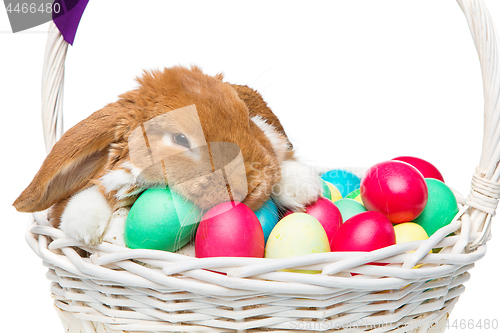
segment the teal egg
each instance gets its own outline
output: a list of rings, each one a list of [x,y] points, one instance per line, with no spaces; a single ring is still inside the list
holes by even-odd
[[[321,177],[324,180],[334,185],[340,192],[343,198],[350,193],[360,187],[361,179],[354,174],[348,171],[340,169],[333,169],[322,174]]]
[[[272,230],[277,223],[279,218],[278,208],[271,198],[270,200],[266,201],[262,207],[258,210],[255,213],[262,227],[264,234],[264,239],[266,243]]]
[[[125,224],[125,231],[124,235],[126,246],[133,249],[148,249],[168,251],[172,252],[176,251],[188,243],[195,235],[196,229],[201,217],[201,212],[194,204],[178,194],[168,188],[164,189],[149,189],[142,193],[131,208]]]
[[[346,221],[353,216],[363,212],[367,211],[366,208],[357,201],[353,199],[348,198],[344,198],[339,200],[334,203],[340,211],[342,216],[343,221]]]
[[[425,181],[427,185],[428,193],[428,201],[423,211],[413,222],[417,223],[422,226],[429,236],[429,237],[439,229],[449,224],[458,212],[458,205],[455,197],[452,191],[446,184],[439,180],[431,178],[426,178]]]

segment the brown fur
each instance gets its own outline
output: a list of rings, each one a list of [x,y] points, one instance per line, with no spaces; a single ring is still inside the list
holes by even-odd
[[[194,174],[203,174],[203,170],[181,152],[176,159],[163,166],[163,174],[158,163],[149,175],[145,170],[142,184],[131,184],[128,190],[130,195],[124,198],[117,198],[116,191],[108,191],[102,186],[100,178],[108,172],[124,168],[124,163],[130,160],[128,139],[132,132],[153,118],[190,105],[195,104],[209,150],[215,148],[214,142],[230,142],[239,146],[243,157],[247,179],[246,188],[238,188],[244,184],[235,179],[228,178],[235,190],[233,196],[248,191],[249,195],[243,200],[251,209],[257,209],[268,199],[273,185],[279,180],[281,157],[276,155],[270,142],[261,130],[248,119],[255,115],[259,115],[272,125],[288,140],[280,123],[258,92],[245,86],[233,85],[222,81],[222,75],[212,77],[204,74],[196,67],[190,69],[175,67],[160,71],[146,72],[138,81],[139,87],[120,96],[119,100],[96,112],[66,132],[54,147],[31,183],[13,204],[17,210],[25,212],[41,211],[55,205],[50,213],[52,218],[58,221],[70,196],[96,183],[114,210],[133,203],[142,185],[163,183],[165,172],[170,172],[168,181],[182,194],[204,209],[224,199],[224,195],[208,191],[226,181],[211,175],[205,175],[191,182]],[[294,159],[291,144],[285,159]]]
[[[43,211],[60,200],[70,196],[83,188],[87,187],[90,180],[101,175],[108,158],[109,145],[120,137],[116,138],[116,132],[109,131],[117,121],[120,108],[115,103],[94,113],[86,119],[67,131],[53,148],[45,160],[43,165],[30,184],[14,203],[16,210],[25,212]]]

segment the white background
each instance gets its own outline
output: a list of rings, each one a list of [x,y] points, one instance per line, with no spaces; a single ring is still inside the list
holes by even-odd
[[[468,194],[472,173],[479,160],[482,137],[482,84],[478,59],[464,16],[455,1],[444,0],[258,1],[91,1],[83,17],[74,45],[68,52],[64,106],[66,129],[135,86],[134,78],[144,69],[160,68],[180,64],[197,64],[210,74],[225,72],[227,81],[248,85],[259,90],[280,119],[301,157],[312,164],[336,167],[367,166],[401,155],[413,155],[429,160],[440,169],[447,183],[464,194]],[[11,204],[31,180],[43,161],[44,155],[40,113],[40,88],[47,24],[12,35],[5,10],[0,9],[0,102],[2,113],[2,178],[1,204],[3,237],[0,243],[1,328],[14,327],[16,332],[63,332],[54,310],[42,262],[29,248],[24,239],[28,216],[15,211]],[[493,235],[486,255],[471,272],[472,276],[450,319],[500,320],[497,303],[500,292],[496,281],[500,246],[496,236],[498,220],[494,218]],[[500,27],[500,0],[485,0],[495,21]]]

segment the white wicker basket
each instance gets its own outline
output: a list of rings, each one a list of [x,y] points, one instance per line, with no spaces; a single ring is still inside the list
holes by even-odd
[[[55,306],[67,332],[114,332],[190,332],[263,331],[286,332],[321,331],[362,332],[443,332],[450,312],[464,289],[463,285],[469,278],[468,270],[486,253],[486,242],[490,237],[490,227],[500,194],[500,170],[497,166],[500,156],[499,97],[500,88],[497,68],[498,50],[496,33],[488,12],[482,0],[457,0],[467,19],[480,59],[484,84],[485,108],[484,138],[480,162],[472,178],[472,190],[467,198],[459,197],[460,211],[451,224],[439,230],[427,240],[391,246],[368,253],[343,252],[317,254],[285,259],[231,258],[193,258],[174,253],[148,250],[132,250],[105,243],[93,248],[88,248],[69,238],[61,231],[50,226],[44,213],[34,213],[27,234],[28,244],[43,260],[48,269],[47,277],[52,281],[51,290],[55,298]],[[62,133],[62,104],[64,69],[67,45],[55,26],[51,25],[45,58],[43,80],[43,116],[46,147],[48,152]],[[305,274],[279,271],[286,268],[294,268],[322,270],[322,274]],[[365,265],[376,261],[392,263],[386,266]],[[428,253],[431,248],[444,248],[440,253]],[[222,275],[206,269],[228,273]],[[425,264],[416,269],[411,269],[418,264]],[[348,272],[361,273],[353,277]],[[445,237],[454,232],[455,236]]]

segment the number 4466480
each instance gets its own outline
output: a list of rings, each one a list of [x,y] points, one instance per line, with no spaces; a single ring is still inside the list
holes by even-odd
[[[32,13],[30,14],[39,13],[59,13],[61,9],[60,4],[56,2],[53,4],[49,2],[47,3],[43,3],[39,4],[35,3],[17,3],[14,7],[12,3],[8,3],[6,7],[6,11],[10,14],[11,13],[21,13],[25,14]]]
[[[446,325],[447,329],[451,328],[465,330],[479,329],[490,330],[488,329],[496,330],[500,327],[497,319],[489,320],[491,319],[478,319],[480,320],[472,319],[467,320],[465,319],[456,319],[452,321],[448,320]]]

